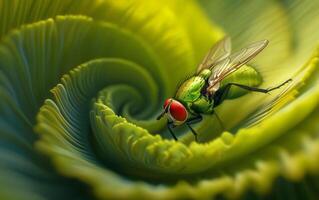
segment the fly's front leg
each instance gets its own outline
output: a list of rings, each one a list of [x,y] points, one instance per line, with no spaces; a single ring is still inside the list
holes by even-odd
[[[175,127],[173,123],[173,122],[168,120],[167,123],[167,127],[170,133],[176,141],[178,140],[174,133],[172,129]]]
[[[203,117],[200,115],[198,115],[192,118],[190,118],[185,122],[187,126],[191,131],[193,134],[195,138],[195,141],[198,142],[197,135],[198,135],[195,130],[191,127],[191,124],[194,124],[199,122],[202,121]]]

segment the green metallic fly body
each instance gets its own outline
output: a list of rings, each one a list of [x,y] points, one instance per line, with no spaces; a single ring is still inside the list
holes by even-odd
[[[290,81],[290,79],[275,87],[268,89],[257,88],[261,80],[256,79],[254,75],[255,71],[251,69],[245,70],[240,74],[250,78],[248,82],[243,79],[231,83],[232,79],[230,75],[237,71],[242,67],[265,48],[268,44],[268,40],[264,40],[256,42],[237,52],[231,54],[231,42],[229,37],[225,37],[210,49],[197,69],[196,74],[185,81],[178,88],[174,98],[169,98],[163,103],[164,110],[157,118],[158,120],[167,114],[167,125],[168,129],[175,140],[178,140],[173,131],[174,127],[179,125],[186,124],[194,135],[197,142],[197,133],[190,125],[202,121],[202,114],[215,114],[221,124],[221,121],[216,113],[214,113],[214,108],[220,105],[224,100],[229,99],[236,98],[246,93],[242,93],[231,94],[231,88],[235,86],[243,90],[257,92],[266,93],[279,88]]]

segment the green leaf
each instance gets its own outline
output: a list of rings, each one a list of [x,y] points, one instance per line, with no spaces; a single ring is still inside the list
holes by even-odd
[[[287,1],[260,1],[245,3],[228,0],[200,1],[201,8],[195,1],[113,1],[109,0],[101,1],[63,1],[20,0],[0,2],[0,120],[0,198],[5,199],[118,199],[202,199],[225,198],[260,199],[264,198],[277,199],[293,198],[314,199],[318,193],[319,149],[317,129],[319,97],[318,78],[318,50],[313,51],[318,40],[317,3],[309,0],[301,2]],[[290,78],[294,79],[291,83],[269,95],[259,94],[249,94],[225,102],[215,110],[223,121],[228,131],[222,130],[214,115],[206,116],[202,122],[194,127],[199,134],[200,143],[196,143],[191,132],[177,127],[179,142],[170,139],[165,120],[155,121],[156,115],[161,111],[163,100],[174,95],[178,83],[193,73],[206,51],[225,34],[232,35],[234,48],[238,49],[258,39],[270,39],[270,46],[250,65],[257,69],[248,68],[261,75],[263,83],[259,86],[265,88],[274,86]],[[243,81],[250,81],[248,76]]]

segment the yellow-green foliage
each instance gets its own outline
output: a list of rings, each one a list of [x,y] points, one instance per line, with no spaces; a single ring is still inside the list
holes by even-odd
[[[200,1],[166,0],[162,1],[66,0],[7,0],[0,3],[0,199],[191,199],[212,199],[219,197],[234,199],[257,199],[266,197],[273,199],[315,199],[318,194],[319,150],[318,122],[319,118],[318,51],[315,47],[319,37],[319,16],[317,12],[319,4],[314,1],[254,1],[240,2],[228,0]],[[196,67],[208,49],[226,34],[232,36],[235,50],[259,39],[270,39],[270,46],[257,57],[253,65],[262,78],[255,83],[264,88],[271,87],[291,77],[293,82],[270,94],[249,94],[225,102],[216,110],[228,130],[222,130],[215,116],[208,116],[199,124],[194,126],[199,134],[199,143],[195,142],[191,132],[180,129],[178,142],[171,139],[165,127],[166,120],[156,121],[156,116],[161,110],[164,99],[173,96],[179,82],[196,71]]]

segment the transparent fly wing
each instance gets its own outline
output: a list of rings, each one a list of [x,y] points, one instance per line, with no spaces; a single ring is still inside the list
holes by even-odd
[[[205,56],[203,60],[199,65],[197,69],[197,73],[201,72],[203,69],[207,69],[229,56],[231,52],[231,41],[229,37],[224,37],[223,39],[218,42],[212,47],[211,48]]]
[[[209,79],[209,83],[210,85],[207,90],[209,91],[210,90],[227,76],[237,70],[242,66],[248,62],[264,49],[267,45],[268,44],[268,40],[263,40],[254,43],[243,49],[235,53],[220,61],[211,67],[212,71],[212,75]]]

